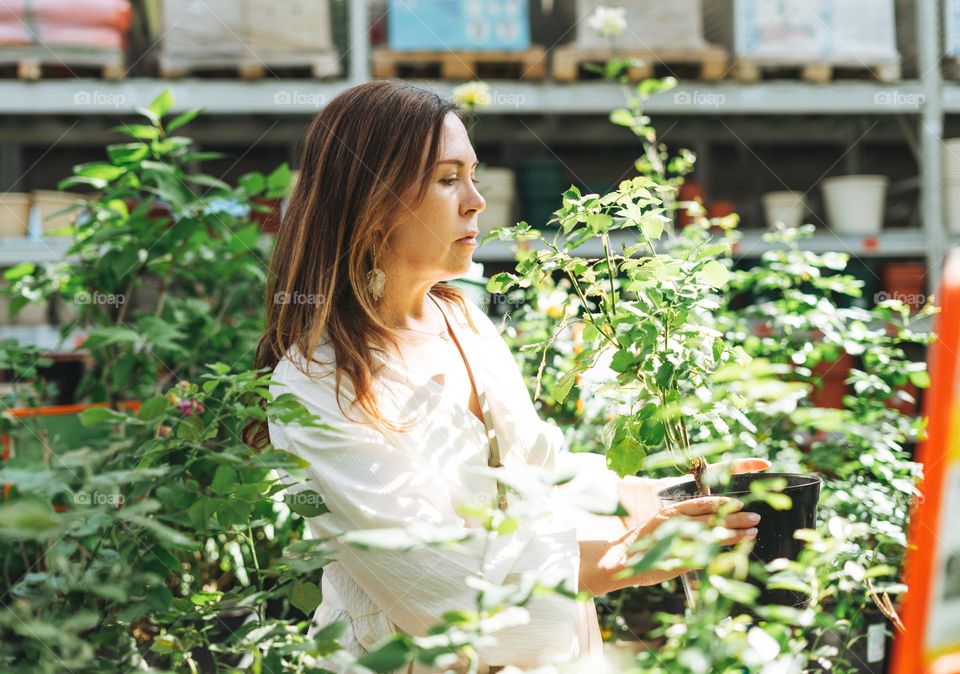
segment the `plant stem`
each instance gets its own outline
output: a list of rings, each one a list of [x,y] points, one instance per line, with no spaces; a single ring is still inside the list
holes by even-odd
[[[610,286],[610,295],[611,313],[615,318],[616,312],[616,293],[614,281],[614,273],[609,244],[609,237],[607,233],[603,233],[602,238],[605,255]]]
[[[263,593],[263,581],[262,574],[257,556],[253,534],[249,522],[246,527],[246,535],[252,558],[257,574],[257,585],[260,592]],[[262,613],[263,607],[262,601],[257,608],[257,614],[261,622],[265,621]]]

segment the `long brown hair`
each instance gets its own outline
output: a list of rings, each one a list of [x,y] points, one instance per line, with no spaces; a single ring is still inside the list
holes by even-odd
[[[396,429],[378,410],[371,383],[376,373],[370,369],[373,351],[384,352],[388,344],[397,347],[397,339],[381,319],[367,290],[367,276],[390,232],[379,235],[377,229],[390,225],[390,216],[400,204],[401,196],[417,187],[415,202],[423,200],[429,184],[429,171],[437,160],[444,119],[449,112],[462,116],[459,107],[426,89],[391,79],[356,85],[334,98],[313,120],[307,131],[301,155],[300,173],[280,225],[269,266],[265,303],[265,329],[256,349],[255,369],[272,368],[294,347],[304,356],[291,361],[306,374],[324,331],[335,350],[335,387],[339,409],[347,416],[340,399],[341,378],[345,373],[354,385],[355,403],[374,422]],[[263,448],[269,441],[266,421],[254,421],[244,429],[244,439],[255,448]],[[474,331],[461,292],[440,282],[429,292],[458,304]]]

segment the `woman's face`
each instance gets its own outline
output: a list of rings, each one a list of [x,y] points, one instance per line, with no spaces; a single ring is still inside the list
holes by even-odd
[[[455,114],[449,113],[445,118],[442,130],[437,164],[427,169],[428,186],[423,202],[413,205],[417,190],[417,185],[402,199],[403,203],[395,218],[395,226],[388,242],[389,266],[400,265],[415,278],[433,282],[459,277],[468,272],[477,243],[477,216],[485,208],[485,201],[478,191],[475,183],[477,160],[464,125]]]

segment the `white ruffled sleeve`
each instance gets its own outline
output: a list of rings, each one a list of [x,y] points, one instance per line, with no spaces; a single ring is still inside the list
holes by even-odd
[[[283,359],[275,371],[272,393],[290,392],[333,430],[271,423],[270,432],[274,444],[309,461],[307,488],[318,491],[330,511],[312,520],[315,526],[330,536],[351,530],[403,527],[416,523],[461,527],[466,524],[456,511],[447,485],[411,451],[392,444],[384,434],[370,426],[346,420],[335,402],[333,377],[308,378]],[[516,580],[523,571],[534,571],[544,580],[563,581],[573,591],[578,586],[579,552],[575,529],[550,517],[526,525],[522,524],[514,534],[497,538],[481,568],[483,540],[477,537],[450,549],[420,547],[409,551],[365,550],[337,543],[337,560],[394,625],[411,635],[422,635],[448,611],[475,607],[475,591],[464,582],[468,576],[499,584]],[[494,644],[480,653],[482,660],[491,665],[533,666],[576,656],[578,602],[556,595],[535,596],[527,606],[529,623],[497,633]],[[347,408],[351,416],[357,416],[360,410]],[[350,395],[341,395],[346,409]],[[344,390],[349,392],[349,380],[344,379]]]

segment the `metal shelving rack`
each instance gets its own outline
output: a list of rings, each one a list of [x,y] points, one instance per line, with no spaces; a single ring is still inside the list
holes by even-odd
[[[867,239],[821,235],[807,245],[815,249],[838,248],[860,256],[927,257],[932,289],[937,287],[948,236],[944,230],[941,158],[945,114],[960,114],[960,83],[945,83],[940,73],[940,0],[916,0],[916,36],[919,79],[896,82],[840,81],[828,84],[797,82],[767,82],[744,84],[729,80],[716,83],[682,82],[676,89],[653,96],[645,108],[650,114],[684,117],[756,116],[782,121],[786,138],[791,120],[806,115],[828,119],[867,115],[912,120],[919,130],[918,154],[922,232],[889,231]],[[259,81],[186,79],[169,82],[152,78],[136,78],[120,81],[82,80],[0,81],[0,155],[0,190],[19,172],[19,134],[13,123],[22,125],[23,116],[33,121],[50,120],[67,115],[81,119],[119,113],[115,101],[125,100],[125,109],[148,102],[162,86],[171,88],[178,110],[203,107],[208,115],[227,122],[250,116],[295,123],[298,117],[314,114],[320,104],[353,85],[371,79],[367,0],[349,0],[349,67],[346,80],[330,82],[306,80],[263,80]],[[608,83],[592,81],[572,83],[498,81],[491,83],[498,95],[484,114],[509,120],[519,115],[601,121],[611,109],[623,104],[622,93]],[[7,239],[0,250],[0,266],[25,259],[47,260],[56,257],[56,249],[43,242],[10,243]],[[502,262],[513,258],[508,247],[489,244],[477,250],[477,260]],[[429,80],[428,86],[448,95],[455,83]],[[743,250],[762,250],[753,233],[746,234]],[[78,90],[98,93],[80,106],[74,99]],[[249,126],[237,125],[237,141],[249,137]],[[696,105],[695,100],[716,100],[721,95],[723,105]],[[33,138],[58,128],[54,123],[49,131],[33,131]],[[224,123],[224,133],[230,135],[231,124]]]

